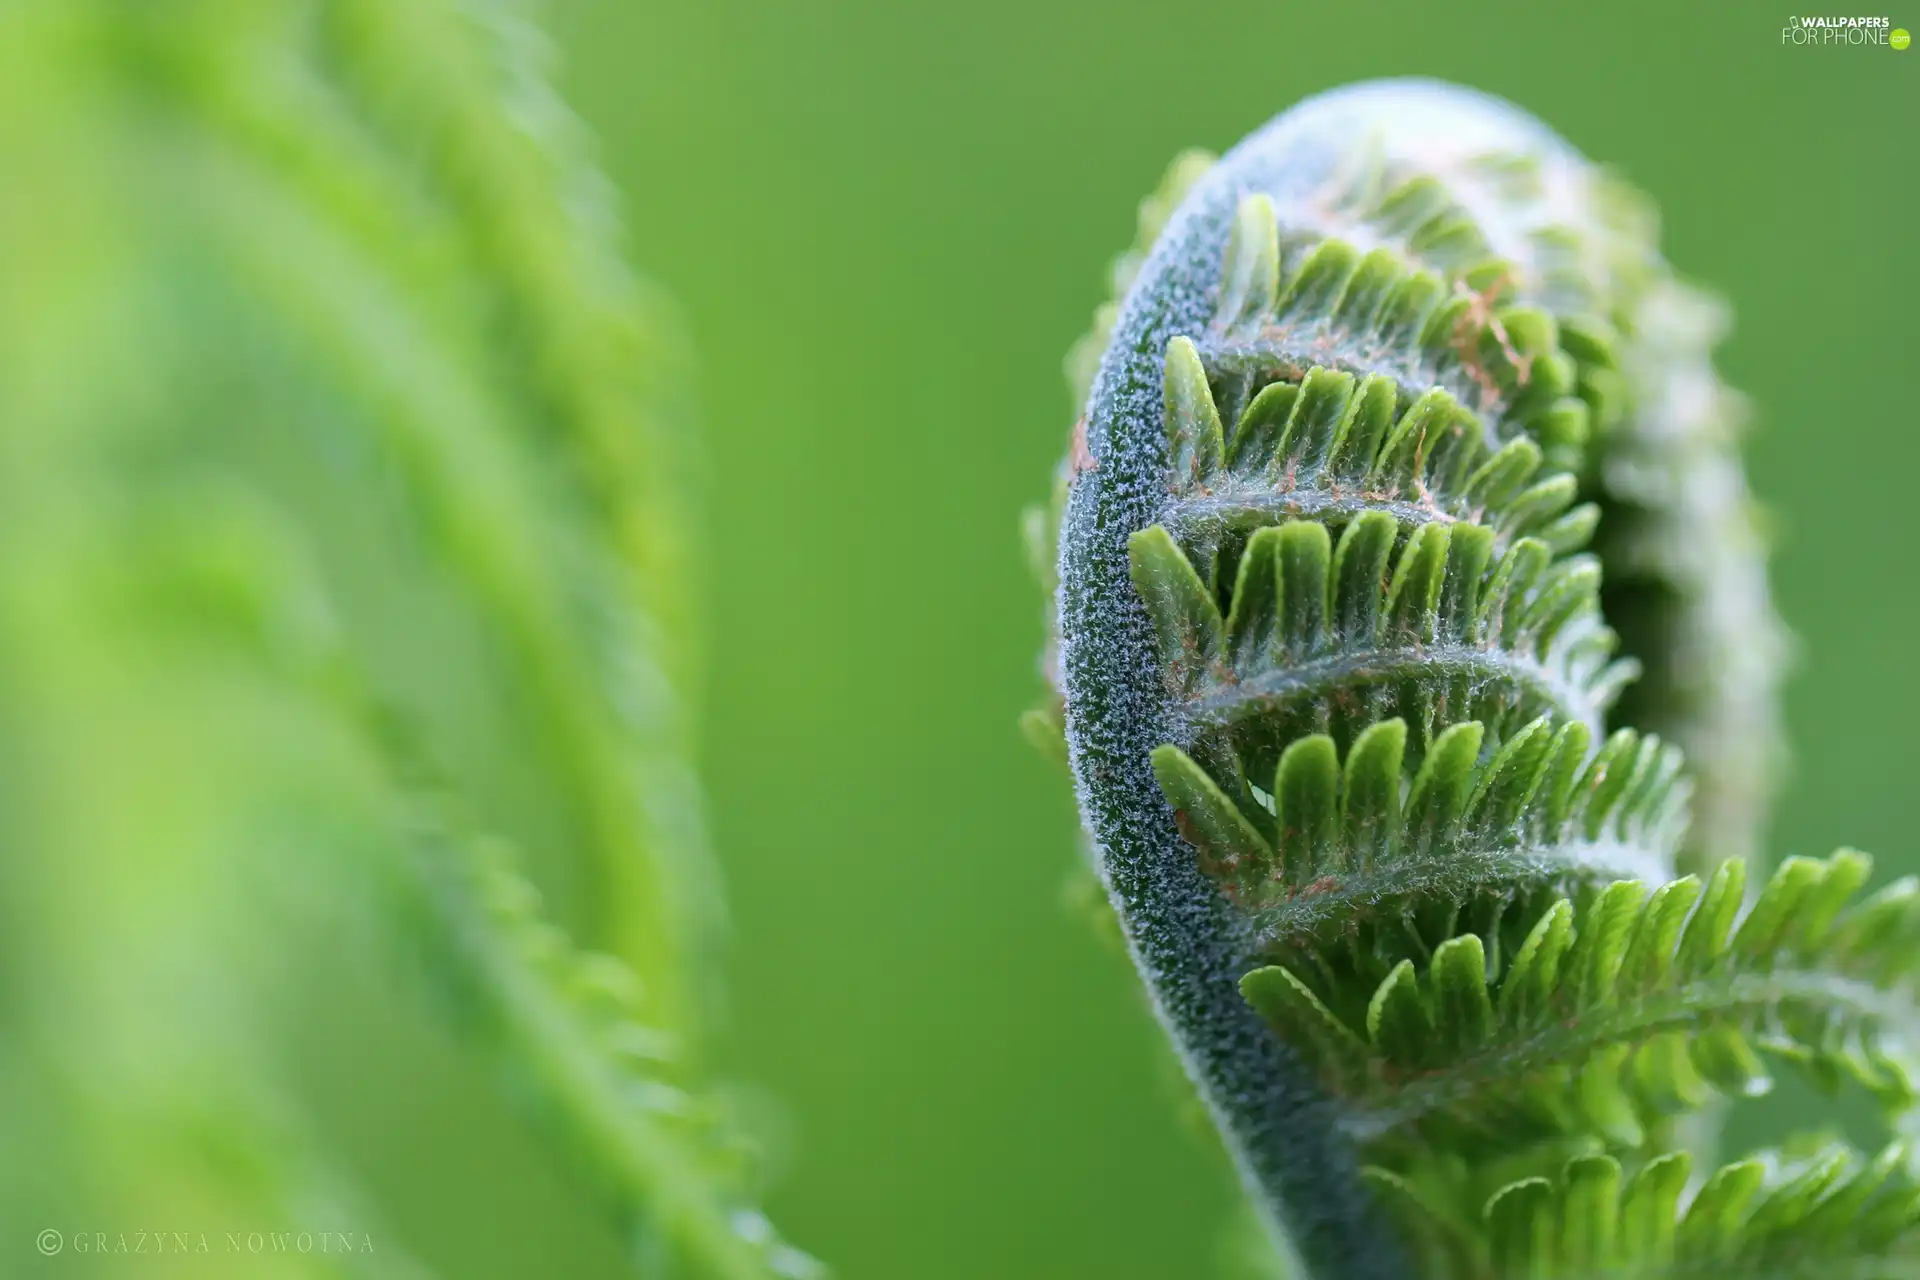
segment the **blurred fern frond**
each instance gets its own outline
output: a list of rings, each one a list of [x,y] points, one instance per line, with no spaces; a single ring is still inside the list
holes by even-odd
[[[279,1259],[288,1271],[392,1268],[416,1239],[418,1266],[456,1268],[413,1184],[478,1178],[471,1141],[519,1153],[525,1178],[588,1187],[606,1208],[601,1253],[642,1269],[744,1277],[812,1271],[754,1212],[752,1167],[721,1103],[699,1086],[721,900],[703,842],[683,693],[697,677],[687,587],[685,365],[661,303],[620,264],[611,200],[549,78],[540,33],[501,0],[64,0],[0,5],[0,789],[0,949],[9,1226],[127,1223],[210,1231],[292,1225],[380,1236],[378,1252]],[[477,1084],[499,1077],[551,1142],[526,1151]],[[400,1161],[367,1135],[408,1123],[425,1148]],[[496,1230],[543,1233],[535,1209]]]

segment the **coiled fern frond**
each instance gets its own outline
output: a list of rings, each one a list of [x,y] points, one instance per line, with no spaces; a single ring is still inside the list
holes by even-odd
[[[359,1142],[385,1095],[434,1099],[443,1136],[499,1125],[493,1108],[462,1106],[482,1061],[548,1140],[526,1183],[558,1169],[601,1208],[610,1247],[637,1273],[756,1277],[814,1271],[755,1211],[753,1163],[701,1065],[720,912],[691,771],[682,392],[671,323],[619,260],[608,193],[547,79],[543,39],[506,0],[52,0],[0,5],[0,494],[7,550],[0,558],[0,743],[8,1195],[0,1197],[16,1240],[44,1227],[183,1232],[342,1232],[357,1246],[261,1260],[265,1273],[418,1273],[435,1260],[388,1193],[461,1182],[463,1156],[426,1150],[406,1178]],[[307,1061],[315,1044],[351,1045],[349,1102]],[[550,1237],[544,1266],[569,1265]]]
[[[1764,1092],[1775,1064],[1790,1061],[1825,1087],[1863,1086],[1897,1123],[1914,1103],[1916,886],[1907,881],[1860,900],[1869,862],[1850,852],[1757,873],[1781,644],[1733,439],[1738,404],[1712,373],[1713,308],[1665,267],[1645,202],[1514,108],[1445,86],[1402,82],[1337,91],[1286,113],[1217,162],[1189,154],[1141,209],[1141,242],[1115,265],[1116,294],[1067,366],[1083,405],[1051,514],[1034,517],[1035,542],[1057,541],[1056,703],[1028,719],[1036,738],[1065,742],[1096,862],[1154,1002],[1284,1250],[1311,1276],[1906,1275],[1920,1267],[1920,1187],[1904,1144],[1867,1158],[1834,1144],[1693,1170],[1724,1099]]]

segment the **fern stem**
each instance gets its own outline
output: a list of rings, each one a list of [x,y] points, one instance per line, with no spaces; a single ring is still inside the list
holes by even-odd
[[[1455,679],[1479,686],[1495,683],[1505,684],[1530,703],[1557,713],[1561,718],[1592,721],[1596,714],[1588,694],[1559,678],[1547,665],[1522,654],[1460,646],[1432,645],[1336,654],[1267,672],[1251,682],[1237,683],[1199,698],[1189,706],[1188,715],[1197,726],[1226,726],[1245,719],[1258,718],[1324,697],[1333,690],[1395,684],[1417,678]]]
[[[1333,1103],[1317,1088],[1306,1066],[1271,1034],[1239,993],[1238,979],[1258,962],[1258,948],[1184,845],[1148,763],[1153,750],[1173,733],[1161,689],[1153,628],[1130,580],[1127,537],[1158,519],[1164,506],[1161,352],[1173,336],[1205,326],[1209,299],[1204,285],[1224,244],[1233,209],[1233,189],[1216,170],[1156,248],[1142,279],[1175,281],[1165,290],[1135,288],[1124,308],[1094,389],[1085,438],[1097,466],[1079,473],[1067,505],[1061,546],[1061,668],[1067,695],[1067,732],[1082,814],[1099,847],[1101,871],[1154,1004],[1277,1239],[1290,1242],[1314,1275],[1389,1280],[1407,1274],[1397,1246],[1375,1221],[1354,1152],[1337,1130]]]

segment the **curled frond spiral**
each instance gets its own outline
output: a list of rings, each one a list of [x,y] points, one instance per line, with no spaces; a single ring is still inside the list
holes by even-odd
[[[1116,295],[1068,363],[1082,406],[1052,512],[1031,518],[1059,607],[1047,664],[1057,701],[1028,719],[1035,737],[1065,743],[1095,859],[1153,999],[1278,1239],[1316,1277],[1902,1273],[1920,1253],[1916,1191],[1903,1146],[1869,1159],[1835,1148],[1754,1158],[1690,1180],[1688,1146],[1718,1098],[1764,1092],[1774,1064],[1790,1061],[1826,1087],[1861,1086],[1897,1117],[1914,1099],[1913,885],[1858,900],[1869,863],[1851,852],[1757,873],[1781,644],[1731,430],[1737,402],[1712,373],[1713,309],[1662,262],[1646,202],[1515,108],[1444,85],[1393,83],[1340,90],[1289,111],[1219,160],[1189,153],[1141,209],[1141,242],[1115,266]]]

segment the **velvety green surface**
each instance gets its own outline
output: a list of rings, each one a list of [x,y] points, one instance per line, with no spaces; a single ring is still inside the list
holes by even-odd
[[[707,785],[736,917],[727,1067],[778,1099],[783,1168],[769,1208],[785,1230],[851,1280],[885,1277],[1156,1277],[1205,1273],[1234,1213],[1229,1178],[1208,1140],[1182,1121],[1163,1052],[1122,959],[1061,901],[1076,837],[1067,787],[1018,737],[1015,716],[1035,696],[1039,609],[1016,539],[1019,507],[1042,496],[1071,419],[1058,364],[1101,294],[1105,261],[1131,238],[1134,204],[1181,146],[1223,147],[1300,96],[1350,80],[1393,74],[1441,75],[1513,98],[1657,196],[1671,258],[1730,297],[1738,317],[1722,367],[1756,401],[1753,483],[1778,518],[1780,604],[1803,643],[1788,710],[1798,760],[1776,826],[1775,853],[1862,846],[1889,872],[1920,868],[1908,802],[1909,734],[1920,696],[1901,664],[1920,614],[1910,566],[1916,284],[1912,131],[1920,116],[1920,54],[1781,47],[1778,16],[1659,5],[1438,7],[1425,5],[763,4],[734,0],[679,6],[570,0],[555,11],[571,97],[597,130],[629,210],[635,256],[680,298],[700,357],[709,481]]]

